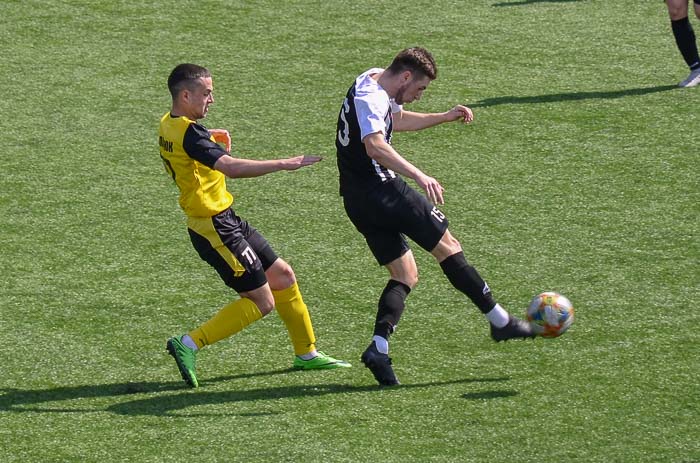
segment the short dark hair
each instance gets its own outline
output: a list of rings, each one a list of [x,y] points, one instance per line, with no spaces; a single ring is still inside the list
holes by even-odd
[[[419,73],[427,77],[432,80],[436,79],[437,75],[437,68],[432,54],[427,50],[421,47],[413,47],[402,50],[394,59],[387,69],[390,73],[395,75],[407,70],[413,72]]]
[[[173,99],[184,89],[193,89],[195,83],[199,78],[208,77],[212,77],[210,72],[207,68],[194,64],[184,63],[176,66],[170,74],[168,78],[168,87]]]

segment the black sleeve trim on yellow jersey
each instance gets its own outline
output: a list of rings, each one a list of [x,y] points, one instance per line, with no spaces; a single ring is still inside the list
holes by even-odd
[[[185,132],[183,143],[183,147],[186,153],[192,158],[212,169],[218,159],[227,153],[221,146],[211,140],[209,131],[204,127],[195,123],[191,123]]]

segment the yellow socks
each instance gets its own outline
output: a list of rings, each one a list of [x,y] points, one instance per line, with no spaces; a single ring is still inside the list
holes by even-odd
[[[200,349],[205,346],[213,344],[238,332],[250,324],[262,318],[262,314],[256,305],[249,299],[245,298],[241,298],[225,306],[209,320],[199,327],[188,333]]]
[[[250,324],[263,317],[258,307],[249,299],[241,298],[225,306],[209,320],[199,327],[188,333],[199,348],[213,344],[238,332]],[[285,289],[272,291],[277,311],[287,328],[296,355],[303,355],[315,350],[315,338],[308,309],[302,298],[297,282]]]
[[[315,350],[315,338],[308,309],[303,300],[296,281],[291,287],[281,290],[274,290],[272,291],[277,311],[285,324],[289,334],[294,349],[295,355],[303,355]]]

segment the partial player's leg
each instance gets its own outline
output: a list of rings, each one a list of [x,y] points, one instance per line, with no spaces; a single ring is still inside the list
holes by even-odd
[[[402,190],[396,188],[397,184],[388,184],[374,190],[371,195],[358,197],[343,196],[344,206],[349,218],[365,239],[378,264],[387,268],[390,278],[379,299],[372,341],[361,356],[361,361],[372,373],[379,384],[383,386],[391,386],[399,384],[392,367],[392,361],[388,354],[389,348],[389,338],[399,321],[405,306],[405,299],[417,281],[417,271],[416,264],[407,242],[398,228],[400,222],[396,216],[405,213],[406,209]]]
[[[389,272],[390,278],[379,299],[378,308],[374,329],[374,339],[379,347],[380,352],[388,353],[388,338],[394,332],[404,310],[406,297],[418,282],[418,273],[416,263],[412,251],[408,250],[405,254],[391,262],[385,266]]]
[[[493,298],[489,288],[474,267],[468,264],[463,254],[461,244],[451,234],[448,229],[448,220],[444,214],[413,189],[406,187],[404,191],[406,204],[411,206],[402,208],[410,212],[404,215],[402,231],[424,249],[428,250],[436,258],[445,274],[454,287],[469,297],[474,304],[485,314],[491,325],[491,335],[494,340],[499,341],[514,338],[535,337],[528,323],[509,315]]]
[[[188,229],[192,243],[202,259],[214,267],[224,282],[242,297],[226,305],[202,325],[181,336],[170,338],[166,345],[168,353],[173,356],[185,382],[192,387],[198,387],[195,369],[196,354],[198,350],[235,334],[273,310],[274,300],[260,260],[251,246],[244,238],[241,229],[241,221],[230,209],[210,218],[188,218]]]
[[[677,46],[690,70],[688,78],[678,84],[681,87],[693,87],[700,84],[700,57],[699,57],[695,34],[688,18],[688,0],[666,0],[673,33]],[[695,12],[700,18],[700,4],[695,0],[694,3]]]
[[[379,300],[372,341],[361,357],[362,362],[368,367],[380,385],[385,386],[399,385],[399,382],[393,370],[392,361],[389,355],[389,338],[394,332],[404,310],[406,298],[418,281],[417,268],[414,257],[411,251],[407,250],[404,254],[385,265],[390,274],[390,278],[381,295]]]
[[[469,297],[490,322],[492,338],[497,341],[519,338],[534,338],[535,334],[529,324],[509,314],[495,301],[489,287],[479,274],[476,269],[467,262],[464,255],[459,241],[452,236],[447,229],[439,242],[430,252],[439,263],[445,275],[454,287]]]
[[[271,287],[275,306],[286,327],[295,352],[295,358],[293,364],[294,368],[304,370],[346,368],[352,366],[347,362],[336,359],[316,350],[315,343],[315,337],[309,311],[303,299],[293,271],[290,265],[278,257],[271,266],[265,271]]]

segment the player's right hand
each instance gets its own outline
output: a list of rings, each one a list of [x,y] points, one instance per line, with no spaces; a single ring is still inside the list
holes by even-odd
[[[432,204],[437,205],[443,205],[444,203],[443,193],[444,189],[440,183],[435,179],[426,175],[423,175],[416,180],[418,184],[425,192],[428,199]]]

